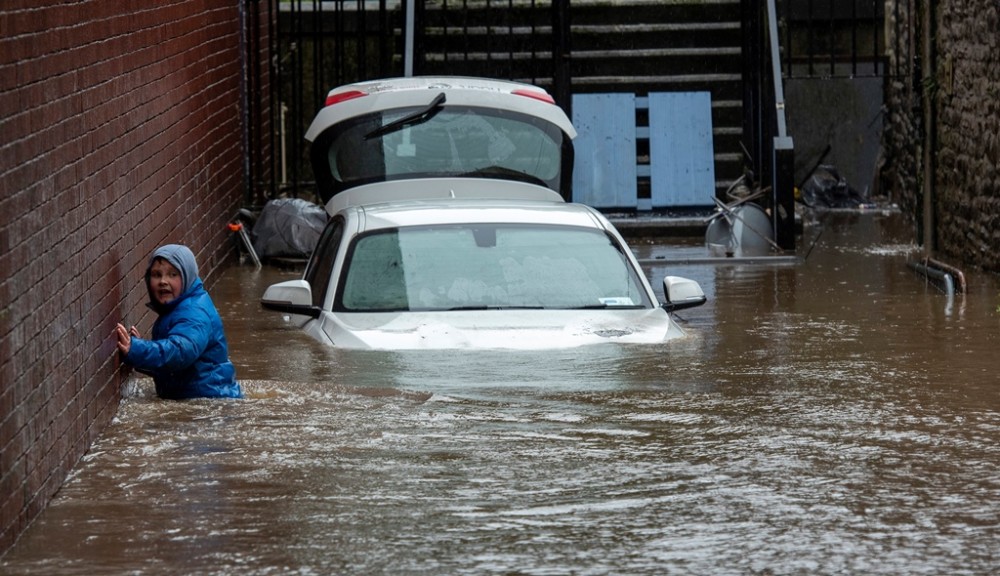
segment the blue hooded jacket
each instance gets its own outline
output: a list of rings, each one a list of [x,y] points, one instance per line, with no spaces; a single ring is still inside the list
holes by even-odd
[[[159,314],[152,331],[152,340],[132,337],[129,352],[124,360],[138,370],[153,376],[158,397],[170,399],[181,399],[201,397],[242,397],[241,389],[235,378],[235,369],[228,356],[228,348],[221,319],[198,274],[197,263],[190,249],[182,245],[166,245],[157,249],[150,258],[145,277],[150,299],[148,306]],[[182,277],[182,294],[166,304],[160,305],[154,297],[149,281],[153,264],[157,258],[166,260],[180,272]]]

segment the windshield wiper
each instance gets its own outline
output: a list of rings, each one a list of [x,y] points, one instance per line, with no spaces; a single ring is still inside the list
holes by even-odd
[[[408,126],[418,125],[427,121],[434,117],[442,109],[446,99],[446,95],[442,92],[433,99],[428,106],[423,109],[414,112],[382,126],[370,132],[364,136],[365,141],[373,138],[380,137]]]

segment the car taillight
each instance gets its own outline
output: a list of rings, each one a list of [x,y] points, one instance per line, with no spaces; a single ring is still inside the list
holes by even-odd
[[[548,93],[537,91],[521,89],[517,89],[512,92],[513,94],[527,97],[542,101],[551,104],[555,104],[554,100]]]
[[[367,95],[367,93],[360,91],[354,90],[352,91],[347,91],[334,94],[328,95],[325,102],[325,106],[328,106],[342,102]]]

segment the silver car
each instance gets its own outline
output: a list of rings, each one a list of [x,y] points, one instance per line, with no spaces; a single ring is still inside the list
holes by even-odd
[[[572,167],[572,124],[543,90],[522,84],[465,78],[408,78],[352,85],[333,91],[306,136],[313,141],[313,165],[330,220],[301,279],[270,286],[261,300],[265,308],[284,312],[316,339],[337,347],[381,349],[450,348],[558,348],[610,342],[653,343],[684,335],[668,313],[706,302],[696,282],[670,276],[663,280],[668,303],[660,305],[630,249],[608,220],[593,208],[564,201]]]

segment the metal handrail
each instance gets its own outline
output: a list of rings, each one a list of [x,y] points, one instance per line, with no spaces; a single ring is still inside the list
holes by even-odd
[[[768,0],[767,4],[769,33],[770,57],[771,72],[773,84],[777,129],[777,138],[787,137],[787,131],[785,113],[785,104],[783,88],[777,19],[775,0]]]
[[[785,103],[783,90],[779,44],[780,40],[777,29],[777,15],[775,0],[768,0],[767,4],[769,31],[770,59],[777,134],[773,140],[773,169],[771,174],[773,201],[771,216],[777,243],[785,250],[795,249],[794,177],[794,143],[792,137],[787,134],[785,115]]]
[[[743,0],[745,42],[744,67],[744,142],[754,179],[760,185],[769,184],[771,191],[771,221],[776,242],[783,250],[793,250],[795,246],[794,189],[794,141],[787,131],[776,8],[775,0],[768,0],[763,5],[755,0]]]

